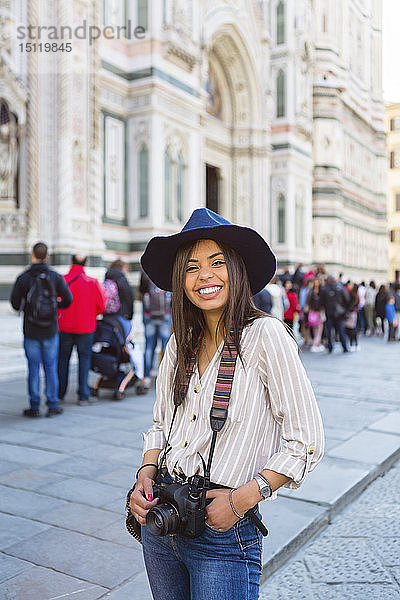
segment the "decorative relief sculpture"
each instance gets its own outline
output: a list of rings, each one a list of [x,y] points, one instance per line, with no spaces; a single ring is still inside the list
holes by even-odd
[[[15,116],[9,110],[7,105],[3,102],[0,103],[0,201],[12,202],[18,206],[17,189],[18,157],[18,126]]]
[[[192,3],[185,0],[175,0],[174,7],[174,22],[175,26],[181,26],[185,29],[191,32],[192,28]]]
[[[0,213],[0,232],[2,236],[12,236],[21,235],[25,233],[25,223],[26,215],[19,213]]]
[[[209,75],[208,80],[206,85],[206,89],[209,95],[207,106],[207,112],[218,119],[222,119],[222,101],[221,94],[215,73],[211,65],[209,67]]]
[[[286,194],[287,190],[286,180],[282,177],[273,177],[272,182],[272,191],[276,194],[282,193]]]

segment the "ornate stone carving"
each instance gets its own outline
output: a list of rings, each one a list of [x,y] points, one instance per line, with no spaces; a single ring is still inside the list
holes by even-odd
[[[11,236],[13,237],[22,235],[25,233],[26,225],[26,215],[19,212],[18,213],[14,212],[0,212],[0,232],[2,236]]]
[[[323,247],[327,247],[333,244],[333,235],[328,233],[321,235],[321,244]]]
[[[11,54],[12,40],[12,30],[10,20],[5,17],[7,16],[3,13],[4,14],[0,14],[0,55],[4,53]],[[2,10],[2,7],[0,3],[0,10]]]
[[[192,26],[192,3],[185,0],[175,0],[173,14],[174,26],[180,26],[187,30],[189,29],[191,32]]]
[[[170,58],[178,59],[179,63],[188,71],[192,71],[193,68],[197,61],[196,56],[186,50],[182,47],[177,45],[172,42],[168,42],[165,47],[165,57]]]
[[[137,96],[130,99],[129,102],[128,108],[131,109],[139,108],[150,105],[150,95],[145,95],[143,96]]]
[[[286,180],[282,177],[273,177],[272,182],[272,189],[274,194],[277,194],[282,193],[286,194],[287,190],[287,184]]]
[[[112,103],[117,105],[121,107],[124,105],[124,99],[121,95],[114,92],[108,89],[104,89],[102,90],[101,91],[101,98],[103,103],[106,104]]]
[[[10,113],[5,103],[0,103],[0,200],[18,205],[17,190],[18,154],[19,149],[18,144],[18,129],[17,122],[14,115]]]
[[[148,120],[141,120],[135,123],[135,127],[134,138],[136,147],[139,148],[143,144],[150,145],[151,136],[150,131],[150,124]]]

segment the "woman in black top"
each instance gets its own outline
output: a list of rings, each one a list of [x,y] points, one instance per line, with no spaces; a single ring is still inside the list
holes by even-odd
[[[380,321],[380,327],[378,327],[378,335],[384,335],[385,331],[384,324],[385,318],[385,314],[386,306],[388,298],[388,293],[387,289],[385,285],[381,285],[376,296],[375,301],[375,310],[377,322],[378,325],[378,318]]]

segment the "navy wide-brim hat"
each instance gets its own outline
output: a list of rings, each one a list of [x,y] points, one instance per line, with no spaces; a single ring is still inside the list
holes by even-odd
[[[194,211],[188,221],[180,232],[175,235],[154,237],[148,243],[144,253],[141,258],[141,264],[144,270],[153,282],[163,290],[172,291],[172,274],[176,253],[179,247],[185,243],[202,239],[210,239],[215,241],[225,243],[237,251],[242,258],[246,268],[253,295],[262,290],[275,274],[276,268],[276,257],[265,240],[254,229],[233,224],[219,215],[206,208],[199,208]]]

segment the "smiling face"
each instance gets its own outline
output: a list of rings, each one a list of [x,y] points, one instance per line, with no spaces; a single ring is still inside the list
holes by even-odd
[[[195,246],[192,251],[187,262],[186,269],[184,290],[187,297],[195,306],[204,311],[214,311],[221,314],[223,311],[228,299],[229,289],[229,280],[227,268],[224,255],[217,243],[212,240],[200,240]]]

